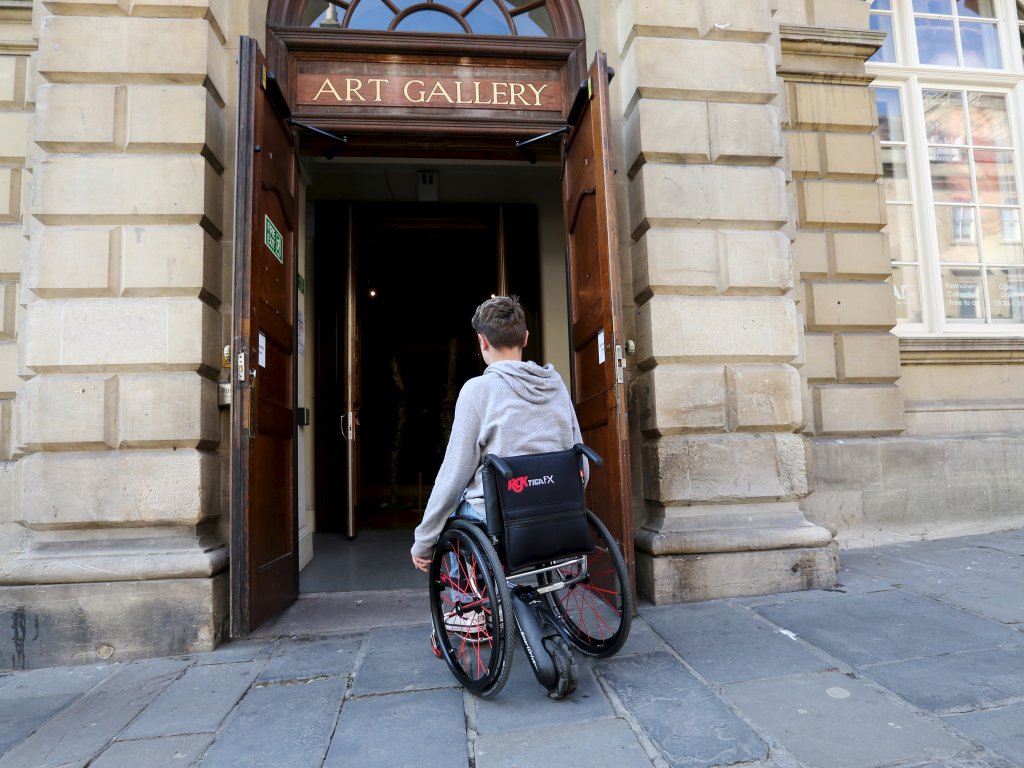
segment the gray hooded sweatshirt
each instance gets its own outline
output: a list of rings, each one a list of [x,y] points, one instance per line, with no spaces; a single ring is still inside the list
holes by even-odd
[[[568,449],[582,440],[577,418],[568,393],[560,377],[551,364],[540,366],[533,362],[499,361],[488,366],[483,375],[466,381],[458,396],[450,439],[421,523],[415,530],[415,542],[410,553],[420,557],[429,557],[447,519],[456,508],[465,490],[465,498],[482,517],[485,508],[482,480],[482,460],[488,453],[503,457]]]

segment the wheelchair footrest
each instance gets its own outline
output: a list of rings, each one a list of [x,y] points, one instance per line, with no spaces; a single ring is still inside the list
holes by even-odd
[[[541,596],[533,586],[515,586],[510,593],[516,625],[525,651],[538,682],[544,687],[551,698],[561,698],[570,694],[575,690],[577,682],[576,663],[571,650],[559,631],[553,615]]]

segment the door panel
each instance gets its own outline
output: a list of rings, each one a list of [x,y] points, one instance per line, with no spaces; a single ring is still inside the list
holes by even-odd
[[[572,332],[574,395],[584,440],[604,457],[605,469],[592,473],[587,494],[590,508],[604,521],[621,546],[632,575],[633,569],[633,540],[628,436],[624,385],[617,377],[616,349],[624,348],[614,195],[614,171],[611,165],[608,71],[605,55],[599,51],[588,73],[586,100],[580,117],[564,144],[563,202],[568,258],[570,307]]]
[[[243,37],[240,52],[239,118],[236,192],[234,305],[233,309],[232,510],[231,574],[232,582],[232,634],[243,635],[286,608],[297,597],[298,577],[296,501],[295,336],[295,257],[297,242],[297,166],[290,130],[267,91],[277,87],[254,40]]]

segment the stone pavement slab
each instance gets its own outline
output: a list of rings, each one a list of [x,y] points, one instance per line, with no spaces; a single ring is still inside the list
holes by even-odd
[[[1015,766],[1024,767],[1024,700],[1007,705],[964,714],[948,716],[942,719],[975,740],[986,745],[992,750],[1008,760]]]
[[[667,650],[668,646],[663,638],[655,632],[643,616],[637,615],[632,621],[629,636],[623,646],[616,655],[621,656],[650,653]],[[645,617],[652,606],[644,603],[641,608]]]
[[[346,768],[357,765],[361,768],[392,768],[396,766],[414,766],[418,768],[460,768],[468,765],[468,760],[463,693],[453,688],[350,699],[345,702],[324,768]]]
[[[429,596],[427,588],[411,590],[384,590],[360,592],[317,593],[300,595],[299,599],[279,616],[259,627],[250,635],[254,639],[299,636],[328,633],[358,631],[388,626],[395,627],[430,622]]]
[[[184,735],[116,742],[103,752],[96,760],[89,764],[89,768],[180,768],[192,765],[200,758],[214,738],[212,733],[206,734]]]
[[[673,767],[723,766],[746,761],[761,760],[767,756],[768,748],[741,719],[701,683],[673,656],[665,651],[646,655],[614,658],[596,663],[599,673]]]
[[[444,662],[433,655],[429,643],[430,630],[428,625],[418,625],[410,627],[381,629],[368,633],[365,653],[353,684],[353,694],[358,695],[458,686],[457,682]]]
[[[116,671],[120,667],[109,665],[43,668],[23,672],[0,679],[0,700],[16,699],[34,696],[73,695],[84,693]]]
[[[330,740],[336,726],[347,683],[345,676],[298,682],[272,684],[251,688],[200,764],[204,768],[223,768],[238,766],[249,768],[307,768],[320,765],[327,753]]]
[[[865,768],[914,758],[942,760],[972,750],[972,745],[952,735],[940,725],[894,704],[876,690],[840,672],[825,672],[743,682],[724,686],[723,693],[760,731],[768,733],[807,768]]]
[[[585,766],[589,768],[651,768],[652,763],[628,724],[622,718],[581,723],[570,730],[560,726],[481,735],[475,742],[475,768],[538,768],[542,766]]]
[[[36,696],[29,698],[0,700],[0,754],[30,736],[36,729],[77,698],[73,695],[59,694],[53,695]]]
[[[280,646],[261,672],[258,679],[261,683],[277,681],[300,680],[346,675],[352,670],[363,639],[358,637],[340,638],[316,638],[297,638]]]
[[[645,611],[645,617],[651,625],[703,677],[715,683],[735,682],[762,677],[772,677],[799,672],[822,670],[834,665],[826,657],[813,653],[807,646],[780,632],[775,626],[738,604],[724,601],[712,601],[704,603],[675,605],[651,608]]]
[[[132,739],[183,734],[212,733],[241,699],[260,671],[263,662],[241,662],[216,665],[195,666],[187,670],[183,676],[169,685],[121,734],[121,739]]]
[[[994,621],[956,610],[928,598],[895,590],[859,595],[844,595],[832,592],[823,592],[804,600],[755,607],[756,611],[779,626],[794,633],[839,659],[855,665],[862,665],[993,647],[1019,645],[1024,635]]]
[[[281,641],[275,640],[243,640],[233,640],[217,647],[214,651],[197,654],[194,659],[197,665],[226,663],[269,659],[276,651]]]

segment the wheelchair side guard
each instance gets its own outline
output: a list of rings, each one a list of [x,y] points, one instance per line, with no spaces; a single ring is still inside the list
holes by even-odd
[[[550,698],[562,698],[574,692],[577,683],[576,664],[571,650],[563,638],[559,627],[546,603],[533,586],[516,586],[511,591],[511,599],[515,621],[525,651],[538,682],[545,688]]]

